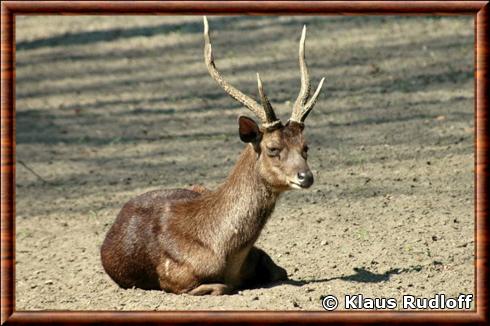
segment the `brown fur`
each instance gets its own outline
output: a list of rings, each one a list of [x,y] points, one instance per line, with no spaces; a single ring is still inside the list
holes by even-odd
[[[253,245],[274,209],[277,200],[282,192],[291,188],[287,181],[300,170],[307,168],[302,127],[298,124],[292,123],[273,131],[258,130],[250,121],[240,118],[241,132],[256,132],[256,138],[247,145],[228,177],[216,190],[212,191],[200,186],[195,186],[190,189],[161,190],[149,192],[133,199],[125,204],[107,235],[101,249],[102,265],[112,279],[123,288],[137,287],[145,289],[161,289],[172,293],[209,294],[224,294],[243,287],[250,287],[287,278],[286,271],[275,264],[267,254]],[[272,157],[266,154],[270,147],[281,148],[280,155]]]
[[[307,164],[307,147],[303,136],[304,120],[314,105],[323,83],[323,78],[313,96],[309,98],[309,81],[304,53],[306,27],[303,28],[300,44],[301,89],[290,120],[285,126],[278,120],[266,95],[260,77],[256,74],[262,105],[231,86],[221,75],[214,64],[207,20],[204,16],[205,63],[212,78],[230,95],[257,115],[262,123],[262,129],[251,119],[244,117],[239,118],[239,138],[248,144],[225,182],[213,191],[201,186],[194,186],[189,189],[164,190],[149,192],[131,200],[123,207],[106,237],[101,249],[102,266],[113,280],[123,288],[138,287],[145,289],[160,289],[170,292],[198,295],[209,294],[216,295],[229,293],[238,288],[255,286],[288,278],[286,271],[275,264],[265,252],[253,246],[270,216],[281,193],[292,188],[309,188],[313,183],[313,176]]]

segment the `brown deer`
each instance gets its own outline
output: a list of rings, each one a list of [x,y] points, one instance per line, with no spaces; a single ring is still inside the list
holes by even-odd
[[[304,122],[318,98],[324,78],[310,99],[310,84],[305,57],[305,26],[302,32],[299,49],[299,59],[301,74],[301,89],[288,122],[284,126],[276,116],[263,88],[261,78],[257,75],[261,105],[225,81],[215,66],[206,17],[204,17],[205,62],[211,76],[229,95],[249,109],[261,120],[261,127],[251,119],[243,116],[238,119],[240,139],[247,144],[227,179],[215,191],[198,186],[187,189],[159,190],[146,193],[131,200],[125,204],[107,235],[101,249],[102,264],[109,276],[122,288],[160,289],[172,293],[186,293],[194,295],[218,295],[231,293],[237,289],[255,287],[268,283],[287,279],[286,271],[275,264],[266,252],[253,246],[271,214],[280,195],[286,190],[309,188],[313,183],[313,176],[307,164],[307,147],[303,134]]]

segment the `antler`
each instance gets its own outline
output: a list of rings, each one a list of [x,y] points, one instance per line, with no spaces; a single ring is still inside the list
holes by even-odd
[[[206,16],[203,17],[204,25],[204,36],[205,44],[204,51],[205,63],[212,78],[233,98],[245,106],[255,114],[261,121],[264,128],[268,129],[273,128],[281,124],[281,121],[277,119],[270,103],[264,92],[261,80],[257,72],[258,86],[262,104],[263,105],[258,104],[257,102],[234,87],[226,81],[225,81],[216,67],[214,61],[209,33],[209,28]]]
[[[316,102],[321,89],[325,78],[322,78],[315,92],[312,97],[308,100],[310,93],[310,83],[307,66],[305,60],[305,48],[306,30],[306,26],[304,26],[302,32],[299,49],[299,61],[301,76],[301,88],[297,99],[295,102],[290,120],[290,121],[294,121],[302,124],[314,106]]]

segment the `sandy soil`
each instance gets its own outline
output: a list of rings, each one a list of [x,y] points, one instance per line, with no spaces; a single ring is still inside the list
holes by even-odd
[[[268,309],[321,310],[321,298],[326,295],[358,294],[399,298],[404,294],[430,297],[440,292],[452,297],[462,293],[474,293],[474,223],[473,22],[472,17],[210,17],[216,61],[226,78],[248,94],[256,95],[255,72],[259,71],[279,115],[286,120],[299,88],[297,45],[303,23],[308,25],[307,55],[314,85],[325,75],[324,92],[307,122],[306,134],[312,144],[309,161],[317,180],[312,190],[290,192],[283,196],[257,244],[287,270],[292,281],[221,297],[195,297],[134,289],[123,290],[113,283],[100,266],[99,248],[120,207],[133,196],[159,188],[177,188],[200,182],[214,188],[225,178],[243,146],[237,135],[236,116],[250,113],[228,97],[209,76],[202,59],[202,22],[200,17],[65,17],[17,17],[17,83],[16,90],[17,132],[16,310],[60,309],[79,310]]]

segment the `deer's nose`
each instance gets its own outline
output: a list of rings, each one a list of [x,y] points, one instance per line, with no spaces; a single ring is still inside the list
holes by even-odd
[[[307,171],[302,171],[297,174],[297,178],[302,188],[309,188],[313,183],[314,180],[312,172],[309,170]]]

